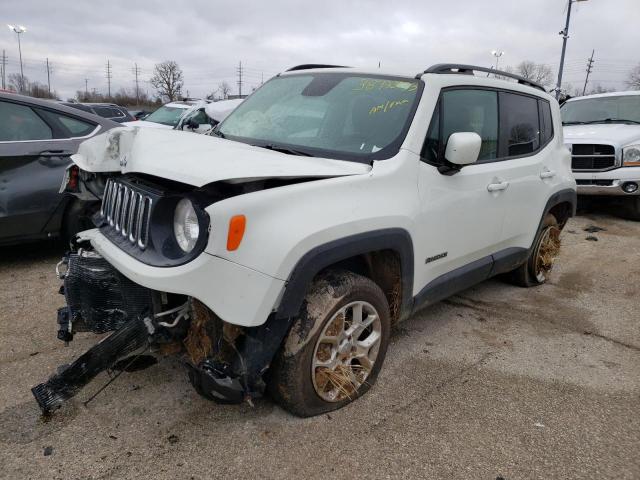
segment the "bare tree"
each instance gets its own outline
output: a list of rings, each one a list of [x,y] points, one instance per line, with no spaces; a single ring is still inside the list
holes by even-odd
[[[8,75],[7,80],[7,84],[9,88],[17,92],[26,94],[29,84],[28,78],[17,73],[13,73]]]
[[[629,88],[633,90],[640,90],[640,64],[639,64],[631,70],[627,79],[626,83]]]
[[[516,66],[516,73],[521,76],[527,79],[545,86],[551,85],[553,81],[553,73],[550,67],[544,64],[538,64],[532,61],[525,60]]]
[[[225,80],[218,85],[218,90],[220,94],[221,99],[227,99],[231,91],[231,87]]]
[[[169,101],[173,101],[177,99],[181,93],[183,85],[183,72],[175,61],[165,61],[154,66],[154,74],[150,81],[153,86],[161,97],[166,97]]]

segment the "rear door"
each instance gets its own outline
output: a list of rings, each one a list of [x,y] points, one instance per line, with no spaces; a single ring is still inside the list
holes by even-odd
[[[95,131],[98,125],[50,110],[22,103],[0,100],[0,187],[0,239],[37,236],[44,233],[43,229],[52,215],[63,201],[63,196],[58,193],[66,167],[70,162],[70,155],[76,151],[81,138]]]
[[[553,157],[555,150],[551,141],[554,135],[549,101],[535,96],[514,92],[502,91],[499,98],[500,108],[500,133],[501,175],[509,185],[504,194],[506,208],[505,221],[502,229],[500,249],[513,248],[528,249],[533,241],[545,205],[557,180],[556,173],[553,169]]]

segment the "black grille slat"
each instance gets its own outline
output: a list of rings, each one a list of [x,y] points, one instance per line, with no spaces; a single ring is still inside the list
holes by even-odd
[[[615,147],[611,145],[599,144],[572,144],[572,170],[577,171],[601,171],[611,169],[616,167]]]

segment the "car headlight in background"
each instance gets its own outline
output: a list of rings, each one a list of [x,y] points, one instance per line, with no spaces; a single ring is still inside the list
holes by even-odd
[[[623,148],[623,165],[628,166],[640,166],[640,144],[635,145],[630,145]]]
[[[177,243],[184,252],[188,253],[192,251],[195,246],[200,234],[200,228],[197,214],[191,201],[185,198],[179,201],[175,209],[174,218],[174,233]]]

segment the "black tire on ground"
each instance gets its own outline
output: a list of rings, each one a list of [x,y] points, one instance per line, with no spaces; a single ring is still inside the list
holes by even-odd
[[[549,234],[548,229],[556,229],[559,235],[560,228],[556,218],[552,213],[547,213],[544,218],[530,250],[528,259],[524,264],[509,273],[509,280],[514,284],[525,288],[537,286],[547,282],[548,277],[547,272],[536,272],[536,263],[538,260],[538,255],[540,248],[540,244],[544,237]]]
[[[303,417],[308,417],[339,409],[367,392],[375,382],[385,357],[390,335],[390,314],[387,300],[381,288],[368,278],[346,271],[335,271],[323,275],[315,280],[308,291],[299,316],[295,319],[291,329],[272,365],[268,381],[268,388],[271,395],[282,407],[294,414]],[[375,323],[376,335],[380,340],[377,344],[377,353],[370,370],[363,369],[356,359],[356,367],[360,369],[360,374],[365,370],[369,372],[362,383],[356,382],[348,384],[349,394],[343,397],[342,389],[328,388],[336,385],[315,373],[323,371],[321,366],[312,372],[314,359],[320,359],[321,348],[332,348],[323,343],[318,343],[321,334],[328,335],[332,328],[335,336],[340,336],[334,326],[343,318],[347,318],[339,331],[348,332],[349,314],[353,319],[356,314],[348,307],[343,315],[339,312],[355,302],[363,302],[374,309],[380,321]],[[339,392],[337,397],[332,402],[322,398],[315,387],[324,381],[324,388],[318,387],[327,395],[326,390]],[[372,332],[373,325],[361,334],[352,335],[356,342]],[[355,367],[348,372],[357,371]]]
[[[94,227],[91,219],[91,215],[96,212],[99,207],[99,203],[95,202],[85,202],[78,200],[72,200],[67,207],[64,214],[61,227],[60,238],[64,245],[68,246],[77,233]]]

